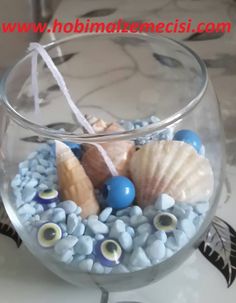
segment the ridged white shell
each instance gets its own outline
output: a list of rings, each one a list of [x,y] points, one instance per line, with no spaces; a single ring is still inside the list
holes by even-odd
[[[192,146],[183,142],[175,141],[156,141],[147,144],[133,154],[129,166],[131,176],[136,188],[136,195],[139,205],[143,207],[153,203],[160,193],[166,193],[173,197],[176,201],[194,203],[194,202],[208,200],[212,194],[214,185],[213,171],[209,162],[207,159],[199,155]]]

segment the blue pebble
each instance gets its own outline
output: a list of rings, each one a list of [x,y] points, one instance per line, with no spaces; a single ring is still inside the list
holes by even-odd
[[[115,221],[112,226],[110,232],[109,236],[112,238],[114,238],[118,239],[119,235],[120,234],[124,232],[125,232],[126,227],[124,222],[118,219],[118,220]]]
[[[104,235],[100,234],[97,234],[95,237],[96,240],[99,241],[103,240],[105,238]]]
[[[21,215],[25,215],[26,214],[30,216],[34,215],[36,212],[35,213],[35,208],[29,204],[25,204],[18,209],[18,213]]]
[[[73,236],[70,236],[70,235],[65,238],[58,240],[54,247],[55,252],[60,255],[64,254],[67,250],[71,249],[75,246],[78,241],[78,238]]]
[[[203,216],[198,216],[194,218],[193,223],[195,226],[197,230],[203,222],[204,218],[203,220]]]
[[[127,131],[130,131],[134,129],[134,126],[132,122],[127,120],[128,121],[124,121],[122,124],[123,128]]]
[[[131,207],[130,207],[123,209],[119,210],[116,212],[116,216],[120,217],[121,216],[125,216],[129,215]]]
[[[33,200],[36,194],[36,190],[35,188],[27,187],[23,189],[22,194],[22,200],[26,203],[27,203]]]
[[[78,268],[82,271],[87,272],[91,272],[93,265],[93,259],[89,258],[89,259],[82,260],[78,265]]]
[[[130,208],[130,213],[129,211],[130,215],[131,216],[137,215],[136,216],[142,215],[142,209],[138,206],[134,205],[136,206],[134,206]]]
[[[183,230],[188,238],[191,239],[194,235],[196,231],[196,229],[192,221],[187,219],[183,219],[180,223],[180,229]]]
[[[50,221],[53,213],[53,209],[49,209],[45,211],[40,214],[40,216],[41,220],[48,221]]]
[[[123,273],[128,273],[129,271],[123,264],[119,264],[119,265],[113,268],[112,269],[112,273],[116,274]]]
[[[109,231],[109,229],[106,224],[95,219],[91,220],[88,220],[88,226],[92,232],[96,235],[97,234],[107,234]]]
[[[67,232],[67,227],[65,223],[60,223],[58,224],[63,232]]]
[[[83,234],[84,236],[85,230],[85,226],[84,224],[80,222],[80,224],[79,222],[76,228],[73,232],[72,234],[78,237],[82,236]]]
[[[67,228],[68,234],[72,234],[76,228],[79,222],[79,220],[76,214],[72,213],[73,214],[68,215],[67,220]]]
[[[170,238],[169,236],[165,244],[166,247],[173,251],[177,251],[179,248],[175,238],[172,236]]]
[[[134,227],[133,229],[131,226],[127,226],[126,229],[126,231],[131,235],[129,236],[134,237],[135,235]]]
[[[146,217],[142,215],[136,216],[137,215],[133,216],[132,216],[130,220],[130,224],[132,227],[136,227],[140,225],[148,222],[148,221],[147,217]]]
[[[172,213],[174,215],[179,219],[183,219],[185,216],[185,214],[186,212],[184,208],[177,204],[175,204],[173,208]]]
[[[165,193],[161,193],[155,203],[155,208],[158,210],[166,210],[174,206],[175,202],[175,201],[172,197]]]
[[[136,230],[138,234],[148,233],[149,234],[152,232],[153,228],[151,225],[152,224],[146,223],[145,223],[140,225],[139,225]]]
[[[116,216],[112,215],[110,215],[107,220],[107,223],[111,223],[115,221],[117,218]]]
[[[166,250],[165,246],[163,242],[157,239],[149,246],[146,249],[147,256],[153,261],[156,263],[155,261],[157,260],[161,260],[165,257],[166,251]]]
[[[70,264],[71,263],[73,259],[73,255],[74,251],[70,249],[71,250],[67,250],[64,254],[59,257],[59,260],[64,263],[66,264]]]
[[[91,270],[93,273],[102,274],[104,273],[104,266],[102,266],[99,262],[95,262],[93,265],[92,270]]]
[[[112,177],[105,182],[104,186],[102,191],[105,202],[106,201],[107,205],[113,208],[114,209],[120,209],[125,208],[131,205],[134,200],[135,196],[135,188],[133,183],[127,178],[123,176],[114,176],[116,177]]]
[[[143,211],[144,216],[147,217],[151,222],[157,213],[157,210],[156,209],[153,205],[148,205],[150,206],[145,207]]]
[[[118,240],[121,246],[125,251],[130,252],[132,249],[133,242],[132,238],[128,232],[123,232],[119,234]]]
[[[78,240],[77,244],[75,246],[75,252],[81,255],[90,255],[92,253],[93,249],[93,241],[91,237],[89,236],[81,236]]]
[[[102,212],[101,212],[99,216],[99,220],[103,222],[106,222],[108,218],[111,214],[112,212],[112,208],[110,207],[105,208]]]
[[[56,223],[65,221],[66,217],[65,211],[63,209],[59,208],[54,208],[53,211],[52,217],[52,221]]]
[[[130,257],[130,265],[132,270],[136,270],[137,268],[142,269],[151,266],[151,263],[144,250],[140,247],[139,247],[135,250],[134,250]]]
[[[40,185],[39,183],[38,190],[40,191],[44,191],[48,189],[49,189],[48,185],[47,185],[43,183],[41,183]]]
[[[122,216],[118,218],[123,221],[125,224],[129,224],[130,220],[131,219],[127,216]]]
[[[11,182],[12,189],[13,188],[17,188],[21,183],[21,177],[18,173],[13,179]]]
[[[37,214],[41,214],[44,210],[44,207],[40,204],[36,204],[35,207],[35,211]]]
[[[188,243],[188,239],[186,235],[183,231],[179,230],[174,230],[173,233],[178,246],[179,246],[179,248],[183,247],[184,245]]]
[[[79,265],[77,264],[86,258],[86,256],[84,255],[74,255],[73,261],[73,265]]]
[[[175,133],[173,140],[180,141],[182,141],[193,146],[198,153],[200,153],[201,148],[202,144],[201,140],[198,135],[194,132],[190,130],[184,129],[181,130]]]
[[[70,214],[75,212],[77,208],[77,206],[73,201],[69,200],[62,202],[58,204],[59,209],[60,208],[63,208],[66,214]]]
[[[207,202],[198,202],[195,206],[194,208],[195,210],[198,214],[202,214],[206,213],[209,209],[209,202],[205,201]]]
[[[139,235],[135,237],[134,236],[133,244],[133,248],[135,249],[139,247],[143,247],[146,243],[148,239],[149,235],[149,233],[144,233]],[[154,240],[149,243],[151,243],[157,239],[154,236]]]
[[[167,239],[167,236],[165,232],[163,231],[156,231],[155,233],[155,237],[160,240],[164,243],[166,243]]]
[[[44,167],[41,165],[37,165],[36,169],[37,171],[38,172],[42,174],[43,174],[47,171],[45,171],[45,167]]]

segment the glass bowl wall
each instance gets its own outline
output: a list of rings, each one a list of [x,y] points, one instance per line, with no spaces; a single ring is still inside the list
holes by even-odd
[[[46,47],[65,80],[73,99],[84,113],[99,117],[109,122],[124,120],[145,119],[151,116],[157,116],[160,121],[148,126],[122,132],[97,135],[81,134],[81,128],[76,124],[76,120],[44,62],[39,59],[38,68],[38,76],[40,92],[40,111],[36,115],[31,89],[31,58],[29,53],[11,69],[2,82],[1,92],[2,98],[2,108],[8,113],[1,122],[4,126],[4,133],[1,139],[1,195],[9,217],[28,248],[43,264],[62,278],[75,285],[85,287],[99,287],[111,291],[118,291],[140,287],[160,279],[180,265],[194,249],[196,249],[214,214],[219,198],[223,176],[224,151],[221,122],[217,100],[203,63],[191,50],[176,42],[165,38],[136,34],[123,34],[91,35],[75,36],[51,43]],[[211,198],[209,211],[195,236],[179,251],[170,258],[152,267],[131,273],[121,274],[88,274],[79,272],[75,269],[64,266],[51,258],[49,254],[38,249],[17,213],[12,190],[10,185],[12,178],[17,174],[19,162],[23,161],[47,139],[55,139],[80,143],[88,143],[127,140],[132,140],[155,131],[162,131],[167,128],[172,130],[191,129],[198,133],[205,148],[205,153],[211,164],[214,174],[214,192]]]

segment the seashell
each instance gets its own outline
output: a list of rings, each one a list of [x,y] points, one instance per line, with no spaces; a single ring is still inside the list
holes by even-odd
[[[103,120],[99,118],[87,114],[86,116],[85,114],[85,117],[90,124],[94,128],[95,132],[101,132],[105,130],[107,128],[108,124]]]
[[[111,175],[109,170],[103,158],[100,153],[96,147],[90,144],[84,144],[85,151],[82,157],[81,162],[87,174],[96,188],[100,188],[103,184]],[[131,141],[116,141],[112,142],[102,143],[100,144],[107,153],[117,170],[120,175],[127,176],[128,174],[128,161],[135,150],[134,143]],[[107,125],[102,131],[110,133],[124,130],[121,126],[115,123]]]
[[[166,193],[173,197],[176,201],[193,203],[204,200],[208,200],[212,194],[214,185],[213,171],[209,162],[207,159],[197,154],[194,148],[188,144],[178,141],[157,141],[146,144],[133,154],[129,166],[130,174],[136,188],[136,197],[139,205],[143,207],[154,203],[156,198],[162,193]]]
[[[59,141],[55,141],[56,147],[56,152],[57,170],[59,183],[60,193],[63,199],[68,200],[74,201],[77,205],[81,207],[82,211],[81,216],[85,218],[90,215],[97,214],[99,211],[99,205],[95,197],[94,190],[93,186],[89,178],[85,172],[83,167],[80,162],[76,157],[68,146],[63,143]]]

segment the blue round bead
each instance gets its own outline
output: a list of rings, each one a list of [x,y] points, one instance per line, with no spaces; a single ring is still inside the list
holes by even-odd
[[[112,177],[105,182],[102,193],[104,198],[107,205],[113,208],[114,209],[120,209],[125,208],[131,205],[135,197],[135,188],[133,183],[127,178],[123,176],[114,176],[116,177]]]
[[[75,143],[67,141],[63,142],[69,147],[77,158],[80,159],[82,155],[82,148],[80,144]]]
[[[194,132],[190,130],[184,129],[175,133],[173,140],[178,141],[182,141],[193,146],[198,153],[200,152],[202,144],[201,140],[198,135]]]

